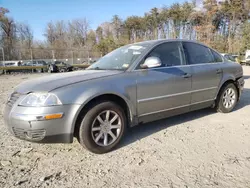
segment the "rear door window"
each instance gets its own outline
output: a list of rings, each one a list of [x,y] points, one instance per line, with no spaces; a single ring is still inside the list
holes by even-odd
[[[189,64],[193,65],[198,64],[206,64],[214,62],[214,58],[208,47],[196,43],[188,42],[183,42],[184,51],[185,51],[187,59]]]

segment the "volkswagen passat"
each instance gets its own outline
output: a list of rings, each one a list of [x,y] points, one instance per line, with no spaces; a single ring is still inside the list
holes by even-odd
[[[77,137],[82,146],[95,153],[104,153],[110,151],[119,143],[125,132],[126,128],[142,123],[148,122],[204,108],[211,107],[222,113],[227,113],[232,111],[239,100],[244,83],[242,67],[238,64],[227,60],[214,50],[200,43],[182,40],[156,40],[127,45],[111,52],[90,66],[87,70],[49,76],[25,82],[17,86],[8,99],[5,110],[4,118],[10,132],[18,138],[41,143],[69,143],[73,141],[73,136]]]

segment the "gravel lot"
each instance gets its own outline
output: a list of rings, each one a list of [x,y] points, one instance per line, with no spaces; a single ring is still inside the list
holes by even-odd
[[[8,133],[3,121],[2,110],[0,114],[0,188],[19,187],[129,187],[157,188],[158,187],[200,187],[204,188],[209,187],[250,187],[250,67],[244,67],[246,85],[242,97],[235,111],[229,114],[216,113],[211,109],[207,109],[151,123],[138,126],[129,130],[125,138],[118,149],[110,153],[102,155],[95,155],[81,148],[76,139],[73,144],[64,144],[44,145],[26,142],[16,139]],[[15,75],[0,75],[0,109],[3,109],[7,96],[17,84],[25,80],[46,75],[46,74],[19,74]]]

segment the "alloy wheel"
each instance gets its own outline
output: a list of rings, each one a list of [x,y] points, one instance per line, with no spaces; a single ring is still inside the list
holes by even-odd
[[[228,109],[234,106],[234,105],[236,101],[236,94],[234,89],[232,88],[227,88],[224,93],[223,95],[223,99],[222,97],[224,107]]]
[[[118,138],[120,134],[121,130],[121,118],[117,112],[110,110],[106,110],[97,115],[92,124],[91,131],[92,137],[95,143],[100,146],[108,146],[115,142]]]

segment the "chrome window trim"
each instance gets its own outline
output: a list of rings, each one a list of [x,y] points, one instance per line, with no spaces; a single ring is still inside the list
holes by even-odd
[[[188,65],[190,64],[185,65],[173,66],[165,67],[161,67],[146,69],[137,69],[130,71],[133,72],[143,71],[152,70],[165,69],[172,68],[176,68],[189,67],[198,66],[211,65],[211,64],[213,65],[218,64],[222,64],[226,62],[215,62],[217,63],[212,63],[200,64],[196,64]]]
[[[206,88],[202,89],[189,91],[185,92],[182,92],[180,93],[167,95],[154,97],[149,98],[141,99],[136,102],[140,103],[147,102],[149,101],[161,99],[171,97],[182,95],[195,93],[209,90],[216,89],[219,87],[209,87],[211,88]]]
[[[151,48],[150,48],[145,52],[142,55],[141,53],[141,57],[136,60],[126,71],[134,72],[135,70],[136,72],[138,71],[153,70],[161,68],[181,67],[192,66],[199,66],[203,65],[220,64],[225,63],[227,62],[223,56],[217,51],[208,47],[205,45],[196,41],[187,40],[179,39],[165,40],[159,40],[154,43]],[[169,42],[178,42],[182,43],[182,48],[184,57],[183,59],[185,64],[183,65],[167,67],[152,68],[148,69],[139,69],[137,68],[138,66],[141,62],[147,55],[151,51],[156,47],[164,43],[168,43]],[[201,45],[209,49],[210,53],[212,53],[211,50],[215,51],[217,53],[221,56],[223,61],[221,62],[202,63],[198,64],[188,64],[188,62],[186,58],[186,53],[183,48],[183,42],[187,42],[196,44]]]
[[[184,105],[172,108],[165,109],[157,111],[147,113],[137,116],[140,117],[141,117],[154,114],[168,111],[177,109],[190,106],[203,103],[208,102],[214,101],[216,99],[208,99],[210,100],[206,100],[198,102],[193,103],[186,105]]]

